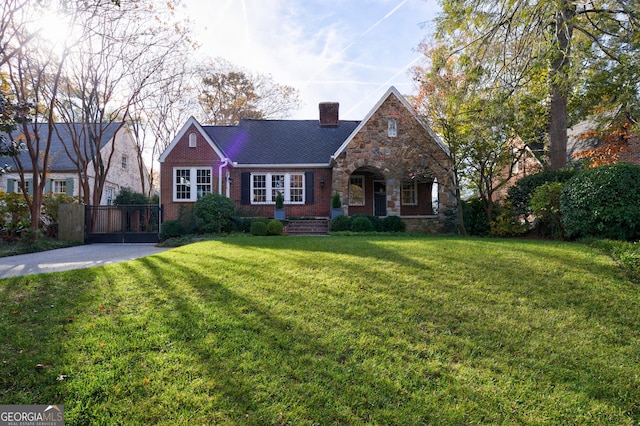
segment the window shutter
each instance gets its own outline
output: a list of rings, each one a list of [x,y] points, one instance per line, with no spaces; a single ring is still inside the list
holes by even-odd
[[[70,196],[73,196],[74,194],[74,179],[72,178],[67,178],[66,181],[66,194]]]
[[[33,179],[28,179],[27,181],[27,185],[28,193],[29,195],[33,195],[34,188],[33,187]]]
[[[314,172],[305,172],[305,204],[313,204],[314,202]]]
[[[249,205],[251,200],[250,193],[250,180],[251,176],[249,172],[241,172],[241,205]]]
[[[52,191],[51,188],[52,180],[50,179],[46,179],[45,184],[45,194],[47,194],[51,192]]]
[[[7,193],[11,193],[15,192],[14,186],[15,184],[15,179],[13,179],[9,178],[8,180],[7,178]]]

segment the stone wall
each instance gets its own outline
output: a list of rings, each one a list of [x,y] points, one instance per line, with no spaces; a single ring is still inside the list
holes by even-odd
[[[437,217],[430,217],[429,222],[438,228],[443,228],[445,219],[445,211],[455,208],[455,198],[452,190],[451,159],[434,138],[433,134],[422,125],[400,99],[391,93],[366,122],[344,150],[336,157],[332,180],[333,191],[340,193],[345,211],[349,214],[348,198],[349,178],[354,172],[363,171],[374,174],[386,180],[387,190],[387,215],[401,215],[401,186],[402,180],[409,177],[408,172],[418,170],[438,180],[440,204]],[[390,119],[395,121],[395,137],[390,130]]]

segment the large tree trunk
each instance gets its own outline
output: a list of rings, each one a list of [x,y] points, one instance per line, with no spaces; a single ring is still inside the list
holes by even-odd
[[[549,165],[552,170],[559,170],[567,165],[567,124],[568,74],[567,70],[570,66],[570,52],[573,29],[572,20],[576,12],[576,5],[573,1],[563,0],[560,7],[555,16],[555,36],[556,40],[555,53],[551,66],[551,93],[549,126],[548,130],[549,136]]]

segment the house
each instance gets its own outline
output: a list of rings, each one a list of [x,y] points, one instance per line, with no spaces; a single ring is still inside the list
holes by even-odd
[[[406,99],[392,86],[361,121],[339,120],[339,103],[325,102],[319,104],[319,120],[241,120],[237,126],[204,126],[192,117],[182,127],[160,158],[160,194],[164,220],[176,219],[202,195],[215,191],[230,198],[243,215],[253,217],[274,217],[275,198],[278,192],[284,194],[286,215],[290,218],[329,218],[332,195],[337,192],[342,200],[344,215],[362,214],[380,216],[394,215],[402,217],[410,230],[442,230],[449,211],[456,211],[449,150],[420,118]]]
[[[105,127],[100,148],[102,158],[106,160],[111,155],[112,160],[100,204],[109,206],[122,188],[126,187],[135,192],[142,192],[142,185],[135,152],[136,145],[128,128],[120,123],[111,123]],[[49,156],[49,168],[45,185],[45,193],[64,194],[81,197],[82,186],[79,181],[79,174],[77,166],[69,155],[73,155],[72,142],[72,134],[69,123],[54,123]],[[7,158],[7,164],[11,166],[11,171],[0,177],[0,189],[6,192],[21,192],[20,181],[16,163],[13,158]],[[27,191],[31,193],[33,189],[30,176],[34,170],[28,152],[24,151],[18,156],[24,167]],[[48,130],[48,123],[40,123],[31,129],[38,133],[41,141],[46,141]],[[87,170],[91,191],[93,191],[93,184],[92,180],[95,176],[93,164],[89,164]],[[76,122],[73,126],[73,133],[80,134],[83,125]],[[147,181],[146,188],[150,187]]]

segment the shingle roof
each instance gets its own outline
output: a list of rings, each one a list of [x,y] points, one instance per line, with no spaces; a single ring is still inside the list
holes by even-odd
[[[361,121],[340,121],[338,127],[320,127],[318,120],[241,120],[238,126],[201,126],[204,130],[223,152],[234,162],[241,164],[278,164],[282,165],[291,164],[328,164],[332,156],[358,125]]]
[[[71,142],[72,138],[68,123],[54,123],[52,131],[51,144],[49,153],[50,163],[50,171],[55,172],[71,171],[76,170],[76,168],[64,149],[64,143],[67,143],[71,154],[73,154]],[[121,123],[108,123],[104,129],[100,150],[113,138],[117,129],[120,128]],[[42,150],[48,133],[48,123],[38,123],[35,127],[31,126],[30,132],[36,130],[40,138]],[[26,171],[31,171],[31,161],[26,150],[20,153],[19,157]],[[83,123],[74,123],[70,126],[74,126],[75,132],[80,133]],[[6,161],[15,168],[15,164],[13,158]],[[20,135],[15,132],[14,137]]]

